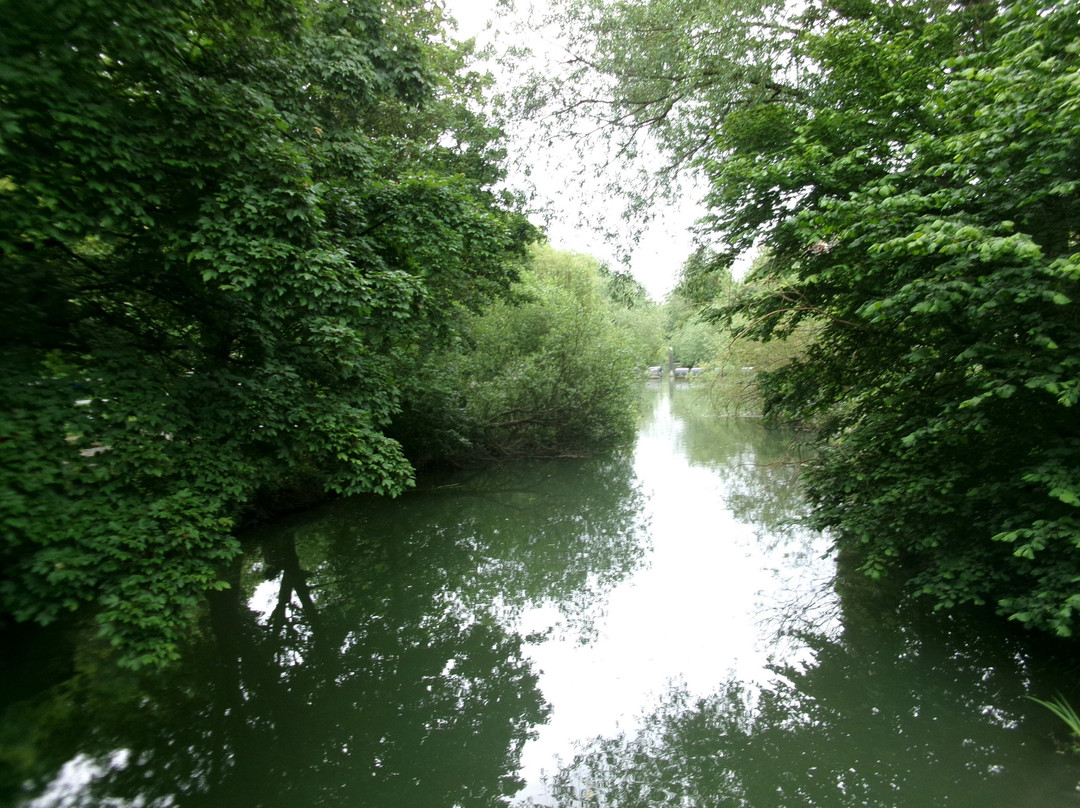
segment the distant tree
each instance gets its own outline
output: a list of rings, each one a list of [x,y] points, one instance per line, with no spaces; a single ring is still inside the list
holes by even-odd
[[[664,317],[661,304],[651,299],[645,287],[625,270],[614,271],[601,263],[599,268],[605,294],[610,302],[610,318],[623,333],[624,344],[633,357],[637,368],[644,369],[660,362],[665,354],[663,332]]]
[[[599,264],[598,269],[600,274],[604,281],[605,291],[611,301],[621,307],[629,309],[645,305],[648,301],[648,293],[644,286],[628,272],[623,270],[611,270],[606,264]]]
[[[722,355],[731,338],[724,328],[712,321],[711,314],[714,308],[725,303],[733,283],[725,265],[721,271],[714,271],[723,257],[702,248],[695,251],[680,268],[676,285],[665,301],[666,323],[664,341],[666,346],[673,351],[676,365],[685,366],[716,365],[722,361]]]
[[[756,295],[760,284],[734,281],[730,267],[730,256],[701,248],[687,260],[680,272],[679,281],[669,302],[673,316],[686,323],[674,331],[670,340],[676,351],[677,358],[681,355],[679,345],[687,341],[682,329],[689,329],[690,335],[699,334],[696,344],[705,344],[712,352],[705,361],[711,370],[707,391],[716,409],[730,415],[761,416],[768,410],[761,387],[762,378],[793,361],[813,341],[818,325],[811,320],[781,339],[761,340],[756,337],[756,326],[742,313],[733,313],[733,305],[753,290]],[[758,255],[751,269],[769,260],[767,255]]]
[[[612,314],[617,307],[610,301],[601,265],[592,257],[541,247],[534,251],[534,264],[524,272],[510,299],[501,301],[474,318],[467,336],[468,350],[453,362],[462,368],[457,388],[463,391],[463,407],[476,432],[475,444],[489,453],[546,455],[590,451],[623,443],[632,436],[636,417],[638,366],[631,339]]]
[[[727,304],[734,292],[735,284],[730,268],[728,256],[700,246],[688,257],[679,271],[677,283],[674,290],[675,294],[687,303],[698,308],[705,315],[713,308]]]
[[[4,384],[0,394],[0,605],[14,618],[47,623],[86,604],[129,666],[169,661],[202,591],[221,587],[216,565],[238,552],[235,521],[257,491],[303,474],[327,491],[395,493],[410,484],[410,465],[384,428],[400,405],[403,379],[422,353],[446,340],[464,308],[479,309],[508,286],[531,229],[492,188],[499,175],[497,135],[474,110],[485,80],[465,69],[466,52],[445,39],[439,8],[409,0],[302,3],[285,0],[130,3],[113,0],[63,0],[42,4],[9,0],[0,33],[0,362]]]

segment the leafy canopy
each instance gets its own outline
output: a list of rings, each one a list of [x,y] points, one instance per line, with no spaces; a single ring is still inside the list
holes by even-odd
[[[410,484],[411,467],[385,428],[401,403],[402,381],[423,351],[446,341],[464,308],[479,309],[505,289],[531,229],[492,185],[500,178],[498,133],[475,111],[486,80],[465,68],[469,51],[446,40],[439,8],[416,2],[264,0],[134,3],[111,0],[56,0],[44,14],[40,4],[10,0],[0,36],[0,363],[0,499],[3,609],[21,620],[48,622],[87,603],[128,665],[170,660],[201,591],[222,587],[215,567],[236,553],[235,520],[256,492],[306,476],[326,491],[396,493]]]
[[[610,273],[591,257],[541,246],[533,249],[533,259],[509,298],[496,303],[486,312],[473,318],[466,333],[468,349],[452,361],[461,370],[455,388],[461,391],[463,408],[478,434],[473,442],[489,454],[553,455],[588,452],[625,443],[633,434],[637,412],[637,389],[641,339],[630,327],[637,319],[625,302],[636,302],[643,318],[649,317],[643,291],[628,297],[628,279]]]

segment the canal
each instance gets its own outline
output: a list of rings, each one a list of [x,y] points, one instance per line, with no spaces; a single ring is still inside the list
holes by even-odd
[[[417,490],[395,501],[358,497],[287,517],[246,537],[251,550],[230,569],[232,588],[219,594],[185,650],[185,663],[153,677],[114,671],[92,642],[78,647],[78,674],[37,693],[6,694],[0,740],[0,802],[21,808],[113,808],[333,806],[415,808],[725,806],[752,808],[947,806],[1042,808],[1080,805],[1080,755],[1064,752],[1065,727],[1027,697],[1075,693],[1074,664],[1059,648],[1034,646],[1032,636],[977,614],[939,614],[840,567],[827,538],[804,527],[797,436],[750,421],[712,415],[696,383],[649,383],[638,440],[632,449],[602,457],[507,463],[422,479]]]

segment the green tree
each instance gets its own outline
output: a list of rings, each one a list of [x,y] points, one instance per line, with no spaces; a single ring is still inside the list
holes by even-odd
[[[682,181],[686,171],[717,155],[716,124],[748,103],[802,97],[802,91],[782,76],[782,66],[794,66],[788,44],[795,31],[782,2],[773,0],[660,0],[611,3],[606,0],[552,0],[549,11],[531,23],[549,35],[543,41],[557,41],[561,52],[542,61],[540,69],[524,69],[518,49],[507,56],[517,79],[512,105],[517,114],[531,119],[545,144],[557,139],[577,147],[581,176],[595,178],[612,198],[629,203],[622,212],[630,219],[648,220],[659,200],[678,203],[688,190]],[[581,216],[594,218],[598,211],[585,209]],[[601,208],[618,210],[620,206],[607,204]]]
[[[650,299],[644,286],[626,271],[613,271],[601,264],[600,271],[604,284],[605,293],[610,302],[610,317],[617,328],[623,332],[623,344],[634,358],[635,366],[643,370],[652,365],[661,363],[666,355],[664,344],[664,314],[662,305]]]
[[[868,76],[870,53],[883,80],[871,86],[877,107],[869,115],[857,100],[839,107],[845,116],[864,123],[860,144],[840,156],[818,135],[769,155],[775,170],[797,176],[796,161],[809,148],[831,156],[834,168],[813,186],[804,175],[805,199],[794,214],[774,227],[777,257],[754,277],[770,290],[746,306],[762,337],[786,333],[812,317],[823,325],[805,358],[765,379],[766,394],[781,413],[822,423],[822,457],[809,475],[817,524],[837,528],[840,545],[861,549],[865,571],[874,577],[899,568],[915,590],[942,605],[989,602],[1005,615],[1065,636],[1075,632],[1080,566],[1075,508],[1080,504],[1076,402],[1076,243],[1078,94],[1075,63],[1076,9],[1021,1],[991,20],[981,20],[982,7],[947,14],[913,6],[839,20],[812,42],[823,66],[823,89],[847,90]],[[882,125],[882,136],[870,138],[871,126],[882,120],[904,122]]]
[[[685,367],[699,367],[705,364],[714,364],[720,357],[728,340],[718,327],[695,316],[679,323],[668,335],[669,346],[672,350],[676,366]]]
[[[708,313],[720,300],[731,283],[730,273],[725,268],[720,272],[712,271],[717,256],[700,247],[685,261],[678,274],[678,283],[665,300],[664,308],[666,316],[664,362],[668,361],[668,349],[672,351],[675,365],[687,367],[714,364],[719,360],[727,339],[722,329],[708,320]]]
[[[637,396],[634,352],[626,331],[615,322],[600,265],[590,257],[542,247],[535,250],[533,265],[524,272],[512,298],[495,303],[488,311],[475,317],[467,336],[469,349],[458,359],[464,410],[475,431],[474,443],[496,454],[555,454],[592,450],[625,442],[634,432]]]
[[[680,323],[670,339],[677,358],[694,352],[692,346],[679,349],[686,330],[692,328],[691,333],[702,332],[713,352],[705,361],[711,369],[708,392],[715,408],[730,415],[760,416],[767,410],[760,384],[761,378],[793,361],[813,339],[818,327],[816,322],[805,323],[782,338],[764,342],[753,337],[754,325],[744,314],[731,314],[731,307],[752,285],[734,281],[729,264],[729,256],[700,248],[682,267],[677,285],[669,302],[675,321]],[[754,264],[766,262],[768,257],[759,257]]]
[[[761,380],[772,413],[818,424],[822,454],[807,476],[817,525],[833,528],[840,546],[862,551],[865,571],[875,577],[893,569],[940,605],[990,602],[1002,614],[1065,636],[1076,632],[1080,599],[1080,441],[1075,414],[1080,356],[1077,321],[1080,88],[1076,45],[1080,31],[1076,4],[1021,0],[1003,3],[871,2],[814,3],[785,23],[766,9],[710,2],[626,4],[594,13],[590,35],[599,43],[588,65],[605,75],[615,119],[656,132],[675,158],[702,171],[709,182],[707,229],[735,252],[759,243],[768,249],[731,314],[752,325],[749,336],[769,341],[813,323],[816,337],[803,356]],[[656,104],[672,92],[645,93],[649,76],[671,74],[665,87],[685,90],[670,109]],[[722,45],[756,32],[743,55]],[[721,18],[731,23],[714,44],[706,35]],[[626,41],[621,64],[614,43]]]
[[[506,287],[530,228],[493,193],[497,134],[469,109],[483,82],[463,69],[467,53],[444,38],[439,10],[407,0],[303,3],[284,0],[146,4],[93,0],[58,0],[48,6],[10,0],[0,38],[0,363],[5,381],[0,407],[2,608],[19,619],[47,623],[87,603],[127,664],[160,663],[172,658],[201,592],[222,586],[215,566],[238,551],[232,527],[256,491],[305,473],[327,491],[396,493],[410,483],[410,466],[384,429],[400,404],[403,379],[424,349],[445,340],[463,305],[478,308]]]

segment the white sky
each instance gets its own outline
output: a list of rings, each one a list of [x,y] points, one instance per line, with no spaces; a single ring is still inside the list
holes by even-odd
[[[537,166],[532,176],[542,197],[547,198],[555,217],[548,227],[549,239],[553,247],[589,254],[607,262],[615,269],[628,269],[656,301],[660,301],[674,285],[679,270],[692,249],[690,227],[703,212],[695,205],[665,209],[652,227],[647,230],[632,253],[628,265],[619,261],[618,254],[629,248],[629,244],[615,245],[606,241],[604,237],[581,224],[580,200],[576,194],[561,193],[570,184],[571,166],[561,166]],[[459,23],[458,38],[463,39],[475,36],[483,43],[488,22],[496,17],[497,0],[443,0],[448,11]],[[590,205],[612,205],[600,193]],[[519,5],[527,6],[530,0],[517,0]]]

